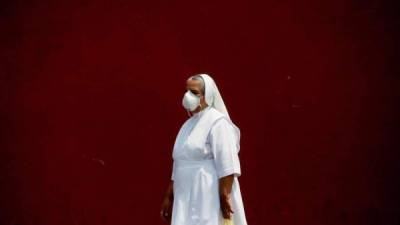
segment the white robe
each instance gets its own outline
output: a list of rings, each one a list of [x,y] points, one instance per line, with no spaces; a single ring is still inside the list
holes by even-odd
[[[212,107],[209,106],[188,119],[182,126],[178,134],[175,142],[172,156],[174,160],[172,174],[171,178],[174,182],[174,200],[173,204],[171,225],[223,225],[223,220],[222,213],[220,209],[219,194],[219,178],[229,175],[234,174],[234,180],[232,188],[231,197],[232,205],[234,213],[232,217],[234,225],[247,225],[240,189],[238,178],[241,174],[240,164],[238,154],[240,148],[239,141],[240,137],[236,134],[233,126],[227,117]]]

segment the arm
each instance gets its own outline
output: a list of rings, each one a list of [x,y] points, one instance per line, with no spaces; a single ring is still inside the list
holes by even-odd
[[[232,174],[227,176],[226,176],[219,179],[219,190],[220,202],[222,213],[224,218],[228,219],[230,218],[230,214],[234,212],[232,208],[230,200],[231,199],[232,183],[233,185],[234,175]]]
[[[173,191],[173,180],[171,180],[164,195],[163,201],[162,203],[161,210],[160,215],[161,213],[161,218],[166,222],[170,221],[172,212],[172,205],[174,196]]]
[[[171,180],[169,184],[165,193],[164,198],[169,198],[167,199],[173,200],[173,182],[175,181]]]
[[[219,189],[220,205],[223,217],[227,219],[231,218],[231,213],[233,213],[233,207],[231,203],[231,197],[232,187],[234,180],[235,176],[239,177],[241,174],[240,164],[238,154],[238,145],[239,141],[238,137],[235,133],[234,127],[225,119],[221,119],[211,128],[209,139],[214,159],[219,180]]]

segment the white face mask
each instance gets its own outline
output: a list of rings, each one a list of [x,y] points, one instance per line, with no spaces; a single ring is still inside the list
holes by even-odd
[[[200,97],[196,95],[190,91],[188,90],[184,95],[182,102],[183,107],[187,110],[194,111],[200,104]]]

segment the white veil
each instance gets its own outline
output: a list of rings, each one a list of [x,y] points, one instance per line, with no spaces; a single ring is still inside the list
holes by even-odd
[[[205,86],[205,91],[204,96],[205,94],[205,100],[208,105],[216,109],[227,116],[227,117],[230,121],[230,117],[223,100],[217,87],[215,82],[212,77],[206,74],[198,74],[203,78]]]
[[[225,115],[231,123],[235,129],[237,134],[238,140],[240,140],[240,130],[232,121],[230,117],[228,112],[221,95],[215,82],[213,78],[207,74],[198,74],[203,78],[205,87],[205,94],[204,92],[206,102],[209,106],[214,108]]]

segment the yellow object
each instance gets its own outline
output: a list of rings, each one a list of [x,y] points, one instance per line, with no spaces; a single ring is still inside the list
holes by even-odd
[[[223,225],[234,225],[233,222],[233,220],[231,219],[224,219],[224,221]]]

